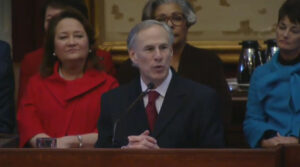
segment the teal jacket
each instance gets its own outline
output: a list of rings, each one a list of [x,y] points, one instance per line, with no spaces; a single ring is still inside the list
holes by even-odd
[[[259,143],[263,136],[265,131],[272,130],[279,132],[283,136],[299,136],[300,122],[300,63],[290,66],[281,65],[278,61],[279,52],[277,52],[271,60],[271,61],[262,66],[258,67],[254,72],[251,78],[249,91],[248,94],[247,110],[244,122],[244,133],[248,142],[251,147],[260,147]]]

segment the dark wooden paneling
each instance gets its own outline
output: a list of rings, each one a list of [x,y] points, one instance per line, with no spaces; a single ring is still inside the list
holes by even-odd
[[[300,145],[298,144],[296,145],[287,145],[283,147],[283,153],[284,167],[299,167],[300,165]]]
[[[41,14],[42,6],[45,0],[12,0],[12,27],[13,49],[13,55],[15,61],[19,61],[23,58],[24,54],[36,49],[42,45],[43,37],[43,27],[42,18]]]

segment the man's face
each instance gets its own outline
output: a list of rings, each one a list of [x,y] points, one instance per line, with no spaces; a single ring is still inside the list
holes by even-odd
[[[139,32],[135,40],[133,48],[129,50],[129,55],[132,61],[139,69],[141,76],[143,80],[146,84],[153,82],[157,86],[161,84],[167,76],[169,71],[171,59],[173,53],[171,44],[169,42],[168,34],[166,30],[158,25],[154,25],[150,27]]]

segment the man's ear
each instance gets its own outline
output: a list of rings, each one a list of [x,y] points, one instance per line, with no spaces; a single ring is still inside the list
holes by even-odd
[[[170,49],[170,53],[173,58],[173,47],[171,45]]]
[[[131,49],[127,52],[129,53],[129,57],[133,63],[134,64],[136,64],[137,60],[137,56],[135,51],[132,49]]]

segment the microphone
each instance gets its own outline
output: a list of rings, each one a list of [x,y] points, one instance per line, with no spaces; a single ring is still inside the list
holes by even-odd
[[[154,88],[154,84],[151,82],[147,85],[147,89],[140,94],[135,100],[127,109],[126,112],[127,110],[126,114],[127,113],[131,110],[132,110],[132,109],[136,104],[139,100],[140,100],[147,94],[148,94],[149,91]]]
[[[122,115],[115,121],[114,125],[113,130],[112,145],[115,145],[116,141],[115,140],[116,127],[117,129],[118,124],[121,119],[122,118],[126,116],[138,102],[139,101],[146,95],[148,94],[150,90],[154,88],[155,85],[151,82],[147,85],[147,89],[140,94],[131,104],[127,109],[126,112],[120,114]]]

